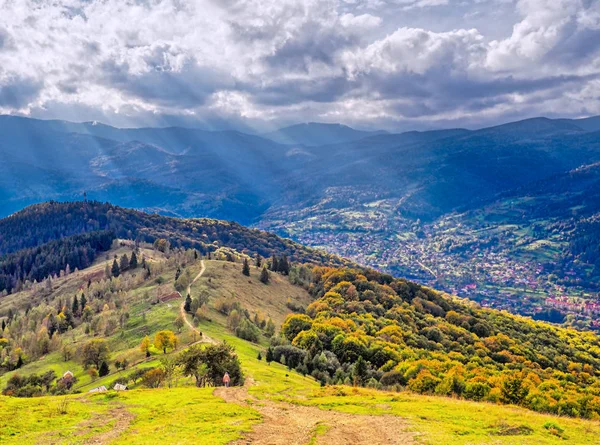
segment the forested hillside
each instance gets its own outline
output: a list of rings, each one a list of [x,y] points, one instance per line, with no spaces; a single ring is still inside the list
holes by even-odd
[[[278,346],[272,352],[276,360],[283,355],[287,364],[326,383],[350,383],[379,387],[406,386],[417,393],[456,396],[470,399],[522,405],[534,410],[572,416],[594,417],[600,414],[600,340],[596,334],[564,329],[494,310],[485,309],[403,280],[372,272],[317,267],[312,270],[312,280],[305,283],[317,300],[308,307],[305,315],[291,315],[282,326],[282,333],[292,346]]]
[[[341,264],[345,262],[338,257],[309,248],[266,232],[247,228],[237,223],[210,219],[179,219],[127,209],[104,203],[85,201],[87,202],[50,202],[31,206],[0,221],[0,255],[4,255],[24,249],[39,246],[54,240],[80,234],[101,231],[110,231],[117,237],[153,243],[159,239],[163,239],[173,247],[194,248],[204,254],[215,250],[221,246],[269,257],[275,254],[288,256],[291,260],[305,262]]]

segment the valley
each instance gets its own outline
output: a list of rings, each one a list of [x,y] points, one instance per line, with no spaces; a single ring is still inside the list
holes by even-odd
[[[587,329],[598,329],[595,319],[600,288],[600,231],[596,222],[599,209],[600,166],[599,118],[575,119],[535,118],[477,130],[455,129],[406,133],[364,132],[340,125],[310,123],[283,128],[275,132],[255,135],[231,131],[209,131],[177,127],[121,129],[100,124],[45,121],[2,115],[0,119],[0,152],[6,161],[1,167],[0,194],[3,204],[0,215],[6,215],[32,203],[49,200],[79,200],[84,196],[169,216],[221,218],[260,228],[365,264],[496,308]],[[53,152],[58,162],[45,155],[32,155],[40,151]],[[21,172],[31,179],[24,185]]]

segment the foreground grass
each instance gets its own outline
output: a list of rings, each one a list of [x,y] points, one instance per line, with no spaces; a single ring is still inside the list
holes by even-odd
[[[408,392],[388,392],[343,386],[321,388],[318,383],[276,363],[269,365],[256,359],[257,353],[262,348],[234,337],[221,326],[215,323],[203,323],[202,329],[215,338],[224,339],[235,346],[247,374],[256,381],[256,385],[250,388],[250,393],[257,397],[361,415],[396,415],[406,419],[411,430],[415,431],[420,442],[425,444],[464,445],[487,444],[526,445],[547,445],[567,443],[577,445],[596,445],[600,436],[600,422],[547,415],[516,407],[474,402],[443,397],[418,395]]]

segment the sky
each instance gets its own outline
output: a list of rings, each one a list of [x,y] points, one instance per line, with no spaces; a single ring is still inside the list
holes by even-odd
[[[258,132],[300,122],[336,122],[366,129],[402,130],[459,127],[475,128],[534,116],[581,117],[600,114],[600,0],[135,0],[0,0],[0,113],[77,121],[97,120],[120,127],[183,125],[214,129],[231,128]]]

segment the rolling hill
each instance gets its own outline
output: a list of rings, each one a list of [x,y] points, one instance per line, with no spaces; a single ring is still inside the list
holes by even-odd
[[[128,210],[106,204],[80,202],[34,206],[1,221],[3,258],[52,243],[111,231],[115,239],[108,250],[98,252],[92,264],[79,270],[64,268],[0,298],[0,318],[3,322],[0,344],[0,385],[7,396],[1,396],[0,438],[3,443],[147,443],[159,437],[165,443],[199,443],[224,444],[239,439],[259,443],[277,443],[284,435],[304,442],[341,444],[351,436],[355,443],[541,444],[592,443],[598,432],[600,345],[597,336],[487,309],[399,278],[356,266],[268,234],[215,220],[182,220]],[[245,387],[226,388],[196,387],[197,379],[182,366],[170,368],[193,351],[217,351],[222,339],[233,347],[246,381]],[[270,271],[268,285],[261,281],[261,268],[254,264],[256,253],[294,260],[289,267]],[[131,390],[88,393],[90,389],[127,383]],[[178,342],[163,345],[159,332],[172,331]],[[253,260],[247,275],[243,273],[243,259]],[[62,377],[69,370],[75,380]],[[265,263],[275,269],[272,258]]]

